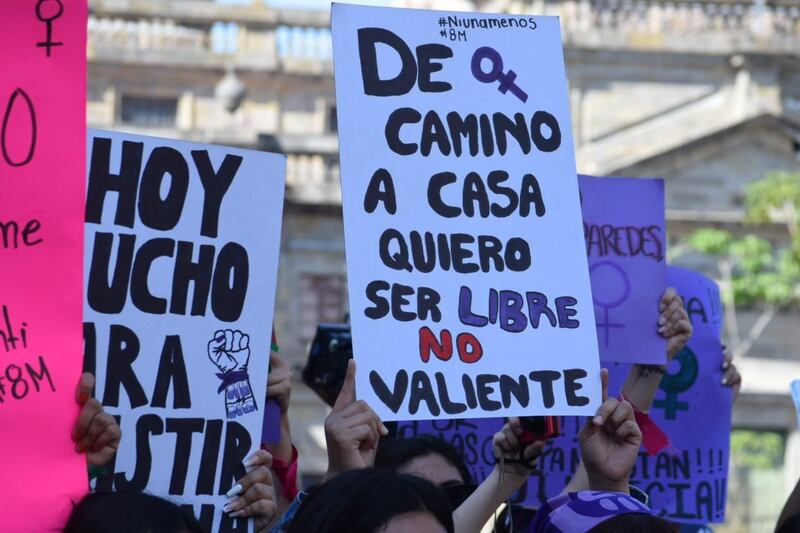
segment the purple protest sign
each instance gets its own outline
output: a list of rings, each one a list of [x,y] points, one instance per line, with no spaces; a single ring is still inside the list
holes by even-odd
[[[732,401],[730,388],[721,385],[723,355],[720,340],[722,309],[718,288],[712,280],[697,272],[670,266],[667,270],[667,282],[681,293],[694,327],[694,334],[687,346],[670,362],[650,412],[651,419],[670,437],[672,448],[651,456],[642,450],[632,473],[631,483],[649,494],[651,508],[660,516],[671,521],[690,524],[718,523],[725,521]],[[583,419],[571,417],[562,419],[562,436],[548,442],[541,460],[542,473],[530,481],[527,503],[535,507],[542,501],[559,493],[572,476],[580,460],[576,436]],[[609,392],[618,394],[631,368],[629,364],[607,363],[610,374]]]
[[[658,335],[656,323],[658,304],[665,285],[665,268],[666,238],[664,214],[664,185],[662,179],[602,178],[580,175],[579,179],[585,240],[589,266],[601,360],[635,363],[665,364],[665,341]]]

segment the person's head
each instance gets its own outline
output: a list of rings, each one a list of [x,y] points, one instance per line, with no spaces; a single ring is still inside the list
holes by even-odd
[[[63,533],[205,533],[204,529],[190,512],[167,500],[144,493],[131,493],[100,492],[87,495],[74,506]]]
[[[588,533],[675,533],[676,529],[673,525],[666,521],[650,514],[624,514],[616,516],[605,521],[591,529]]]
[[[380,441],[375,460],[375,466],[394,470],[400,473],[414,475],[428,480],[440,488],[472,484],[471,476],[461,456],[455,448],[443,440],[430,435],[422,435],[409,439],[398,438]]]
[[[452,509],[443,493],[431,483],[419,477],[397,473],[391,470],[379,468],[368,468],[346,472],[315,488],[302,503],[287,529],[288,533],[331,533],[346,531],[353,533],[398,533],[404,531],[414,531],[418,533],[453,533]]]

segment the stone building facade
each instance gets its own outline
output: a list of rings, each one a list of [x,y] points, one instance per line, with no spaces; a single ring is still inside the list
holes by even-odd
[[[659,176],[666,178],[668,231],[673,244],[698,227],[712,225],[743,233],[743,193],[745,185],[772,170],[800,170],[800,0],[704,0],[700,1],[620,0],[405,0],[406,6],[559,15],[562,23],[578,169],[596,175]],[[281,152],[288,154],[287,186],[275,324],[283,354],[299,368],[305,362],[307,347],[318,322],[341,321],[347,311],[346,280],[328,11],[278,10],[259,0],[247,5],[218,4],[207,0],[90,0],[88,114],[89,126]],[[800,376],[798,312],[792,309],[774,318],[754,346],[738,363],[744,374],[744,389],[733,416],[736,427],[778,431],[787,436],[785,481],[770,498],[781,501],[800,473],[800,436],[787,390],[789,379]],[[292,408],[304,474],[312,478],[325,468],[322,425],[326,410],[310,391],[297,383]],[[706,258],[685,253],[676,262],[715,273]],[[746,332],[759,315],[756,310],[742,314],[740,328]],[[777,225],[763,230],[777,244],[788,238]]]

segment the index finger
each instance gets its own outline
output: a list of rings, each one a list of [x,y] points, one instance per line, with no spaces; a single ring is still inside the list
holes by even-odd
[[[356,398],[355,391],[355,374],[356,368],[354,359],[348,360],[347,372],[341,389],[332,410],[336,412],[340,411],[354,402]]]
[[[83,405],[92,397],[92,393],[95,382],[94,374],[86,372],[81,375],[79,380],[76,397],[78,404]]]

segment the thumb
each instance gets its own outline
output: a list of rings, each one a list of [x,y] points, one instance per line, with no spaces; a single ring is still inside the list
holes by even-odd
[[[333,411],[339,411],[351,404],[355,402],[356,398],[355,389],[355,382],[356,364],[354,359],[349,359],[346,375],[341,389],[333,407]]]
[[[94,374],[87,372],[82,374],[78,384],[76,399],[79,405],[83,405],[92,397],[92,393],[95,382]]]

